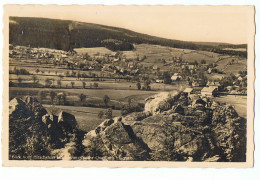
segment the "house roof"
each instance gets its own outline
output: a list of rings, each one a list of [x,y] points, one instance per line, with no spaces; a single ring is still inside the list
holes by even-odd
[[[171,78],[171,80],[176,80],[181,78],[181,77],[177,75],[173,75]]]
[[[220,83],[218,82],[210,81],[212,82],[208,81],[207,84],[209,86],[220,86]]]
[[[183,92],[189,93],[192,92],[193,88],[186,88]]]
[[[211,93],[216,89],[218,88],[214,87],[205,87],[200,91],[203,92],[209,92]]]

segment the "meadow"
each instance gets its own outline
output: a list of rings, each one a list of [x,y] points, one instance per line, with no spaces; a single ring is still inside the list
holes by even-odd
[[[57,116],[61,111],[65,111],[74,115],[77,121],[79,128],[83,130],[88,132],[96,127],[102,122],[104,121],[105,117],[99,118],[98,115],[100,111],[103,111],[105,114],[106,109],[102,108],[85,107],[75,106],[66,106],[56,105],[54,106],[45,104],[43,105],[47,110],[49,112],[53,112],[53,108]],[[112,113],[113,117],[120,116],[121,114],[122,113],[118,110],[112,110]]]

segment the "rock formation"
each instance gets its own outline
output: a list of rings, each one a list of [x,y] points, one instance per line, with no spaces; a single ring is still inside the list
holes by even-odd
[[[36,99],[31,97],[17,98],[11,100],[9,105],[10,143],[10,159],[23,155],[25,159],[35,159],[35,157],[54,157],[58,159],[76,159],[78,158],[86,160],[129,160],[134,161],[139,160],[154,161],[207,161],[242,162],[246,160],[246,120],[240,117],[232,106],[217,103],[210,98],[198,97],[190,97],[180,92],[171,92],[169,93],[161,93],[146,99],[145,110],[142,112],[136,112],[123,116],[107,119],[94,129],[86,133],[78,129],[77,122],[73,115],[62,111],[58,116],[48,113]]]
[[[184,161],[245,161],[245,149],[246,145],[245,130],[245,119],[239,117],[233,107],[228,105],[220,105],[209,98],[205,99],[197,98],[191,100],[184,94],[177,92],[172,92],[168,93],[161,93],[146,99],[145,112],[137,112],[124,116],[106,120],[95,129],[87,133],[83,141],[85,148],[84,156],[89,157],[89,159],[118,160],[149,160]]]
[[[64,147],[66,143],[71,142],[73,138],[79,134],[83,133],[77,129],[77,124],[74,116],[70,114],[65,112],[61,112],[59,117],[52,114],[48,114],[45,108],[38,102],[36,98],[27,96],[22,98],[15,98],[10,101],[9,106],[9,159],[50,159],[57,158],[52,156],[52,151]]]

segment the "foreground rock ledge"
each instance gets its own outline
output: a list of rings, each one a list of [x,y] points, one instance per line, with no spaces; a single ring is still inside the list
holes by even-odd
[[[238,116],[234,108],[229,105],[222,105],[213,101],[209,98],[203,97],[199,97],[192,99],[180,92],[172,92],[168,93],[161,93],[146,99],[145,112],[140,112],[132,113],[126,116],[106,120],[95,129],[86,134],[83,141],[85,149],[85,156],[89,156],[93,159],[118,160],[146,160],[169,161],[221,161],[238,162],[245,161],[246,143],[246,120]]]
[[[171,161],[207,161],[242,162],[246,160],[246,119],[239,117],[233,106],[216,103],[210,98],[195,96],[197,97],[189,97],[180,92],[176,92],[163,93],[147,98],[144,112],[136,112],[123,116],[105,120],[97,127],[93,130],[87,133],[78,129],[77,121],[73,115],[66,112],[62,112],[58,115],[49,114],[36,99],[31,97],[17,98],[11,100],[9,106],[9,123],[10,127],[9,148],[10,159],[14,159],[18,156],[22,156],[22,159],[36,159],[42,157],[61,159],[86,160],[125,160],[138,161],[142,160]]]

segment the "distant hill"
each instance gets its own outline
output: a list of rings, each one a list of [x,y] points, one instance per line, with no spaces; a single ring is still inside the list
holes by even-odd
[[[116,27],[107,26],[96,24],[79,22],[67,20],[62,20],[42,18],[16,17],[10,17],[9,22],[9,44],[22,45],[34,47],[42,47],[66,50],[67,51],[73,50],[73,48],[88,47],[106,47],[111,50],[115,51],[120,50],[131,50],[134,48],[133,44],[142,44],[142,43],[166,46],[177,48],[199,50],[203,50],[215,52],[223,54],[229,54],[242,56],[246,57],[247,52],[224,50],[224,48],[247,48],[247,44],[238,45],[219,43],[192,42],[168,39],[148,35],[139,33],[125,29]]]

